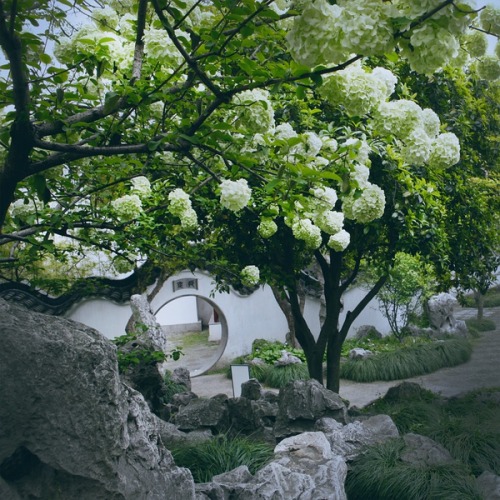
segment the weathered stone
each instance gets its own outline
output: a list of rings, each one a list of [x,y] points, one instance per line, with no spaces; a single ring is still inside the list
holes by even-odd
[[[174,422],[180,430],[189,431],[204,428],[209,428],[216,432],[220,432],[228,429],[229,425],[229,414],[227,404],[227,395],[222,395],[207,399],[194,399],[187,405],[180,408],[178,412],[174,417]]]
[[[354,348],[349,351],[349,358],[355,360],[363,360],[373,355],[372,351],[361,348]]]
[[[293,355],[285,350],[281,350],[281,356],[274,364],[274,366],[287,366],[293,364],[301,364],[302,362],[298,357]]]
[[[327,389],[315,380],[296,380],[288,384],[280,390],[279,401],[279,408],[276,422],[274,430],[277,439],[313,430],[316,420],[323,417],[330,417],[343,423],[346,423],[348,418],[346,406],[339,395]]]
[[[72,321],[30,312],[0,300],[0,343],[0,446],[0,475],[5,483],[22,498],[76,498],[80,500],[149,498],[162,500],[167,492],[170,499],[184,500],[194,498],[194,484],[189,471],[176,467],[170,454],[161,441],[156,417],[151,413],[143,397],[137,392],[121,382],[117,368],[116,349],[106,338],[93,329]]]
[[[138,338],[145,339],[152,344],[155,349],[166,352],[169,348],[166,335],[161,326],[157,321],[151,310],[150,304],[145,296],[137,294],[131,296],[130,301],[130,305],[133,317],[132,330],[139,332]]]
[[[427,393],[428,391],[420,386],[419,384],[405,381],[399,384],[388,389],[387,393],[384,395],[383,399],[389,402],[407,401],[410,400],[422,399],[423,394]]]
[[[171,381],[176,384],[183,385],[186,389],[186,391],[191,391],[192,388],[190,374],[188,368],[178,367],[173,370],[170,377]]]
[[[188,405],[191,401],[198,398],[198,397],[195,393],[191,392],[183,392],[185,393],[180,393],[172,395],[172,404],[178,407],[184,406]]]
[[[428,437],[412,433],[410,433],[403,436],[405,444],[405,448],[400,457],[402,461],[419,466],[434,466],[450,464],[454,463],[454,460],[448,450],[447,450],[441,445]]]
[[[246,398],[241,397],[239,398],[232,398],[227,401],[228,406],[230,426],[232,432],[244,434],[251,434],[256,431],[260,430],[264,427],[262,422],[256,414],[252,405],[253,401]]]
[[[250,400],[257,400],[261,398],[263,391],[262,386],[257,379],[251,377],[251,379],[241,384],[241,396]]]
[[[386,415],[376,415],[365,420],[352,422],[344,426],[330,418],[324,418],[317,421],[316,425],[316,429],[324,433],[330,444],[333,453],[341,456],[348,461],[352,460],[367,446],[383,442],[392,438],[399,437],[399,432],[396,426],[390,417]]]
[[[476,480],[476,485],[479,492],[480,492],[484,499],[491,500],[500,500],[500,476],[488,471],[484,471]]]
[[[158,419],[159,434],[164,445],[169,449],[184,445],[190,446],[188,445],[200,444],[213,438],[212,432],[208,429],[195,430],[190,432],[184,432],[179,430],[174,424]]]
[[[368,337],[373,338],[381,339],[383,336],[374,326],[370,325],[361,325],[357,330],[355,337],[356,339],[360,340]]]
[[[324,499],[346,499],[344,486],[347,470],[346,462],[340,457],[334,454],[326,437],[322,432],[309,432],[285,439],[278,444],[275,449],[275,462],[293,471],[306,474],[313,480],[314,486],[306,495],[299,498]]]
[[[455,297],[448,293],[440,293],[430,298],[427,303],[428,315],[434,337],[439,338],[446,335],[455,335],[465,337],[467,336],[467,328],[465,322],[460,320],[456,320],[454,316],[454,308],[458,302]]]

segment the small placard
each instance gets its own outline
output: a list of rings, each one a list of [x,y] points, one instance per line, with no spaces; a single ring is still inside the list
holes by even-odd
[[[198,279],[194,278],[185,278],[183,279],[175,280],[171,283],[173,283],[173,290],[174,292],[185,289],[198,289]]]
[[[231,365],[231,371],[233,391],[233,397],[240,397],[242,390],[241,385],[249,380],[250,380],[250,367],[247,365]]]

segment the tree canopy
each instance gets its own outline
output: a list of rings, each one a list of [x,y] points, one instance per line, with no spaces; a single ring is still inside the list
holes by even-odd
[[[33,279],[41,267],[55,266],[59,275],[75,268],[82,276],[94,272],[98,254],[117,272],[130,270],[144,259],[212,270],[221,285],[238,282],[249,287],[265,282],[277,287],[290,305],[299,342],[305,350],[311,375],[322,381],[321,364],[326,351],[328,359],[327,386],[338,390],[338,360],[342,343],[355,317],[383,285],[396,252],[422,253],[445,277],[458,244],[449,216],[448,203],[467,214],[466,189],[460,190],[462,198],[452,197],[463,161],[459,139],[466,128],[457,127],[444,99],[425,96],[426,81],[441,89],[449,74],[432,75],[450,65],[491,80],[491,87],[498,89],[499,57],[486,55],[485,33],[500,35],[500,18],[495,8],[476,9],[474,1],[348,0],[276,0],[113,0],[96,9],[83,0],[74,3],[0,0],[0,44],[7,60],[0,82],[3,94],[0,137],[0,238],[2,278],[16,280]],[[300,311],[297,283],[313,258],[321,268],[326,312],[319,337],[312,334]],[[355,280],[363,261],[380,270],[378,281],[342,325],[338,325],[342,295]],[[466,159],[480,188],[469,191],[479,212],[484,213],[498,177],[473,157]],[[489,158],[491,137],[477,148],[472,137],[466,151]],[[76,9],[86,14],[87,22],[76,30],[69,24]],[[469,81],[463,72],[457,81]],[[418,93],[408,82],[413,77]]]

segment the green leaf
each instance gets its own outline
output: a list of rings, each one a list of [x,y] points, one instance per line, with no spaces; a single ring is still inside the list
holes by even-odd
[[[45,53],[41,53],[40,55],[39,53],[39,57],[42,62],[46,64],[49,64],[52,60],[51,56]]]
[[[110,113],[114,111],[120,99],[120,95],[115,92],[109,92],[105,94],[104,112],[106,113]]]

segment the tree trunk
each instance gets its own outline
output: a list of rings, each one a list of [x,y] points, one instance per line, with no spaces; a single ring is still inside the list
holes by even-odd
[[[283,294],[286,293],[285,292],[273,286],[271,288],[274,296],[280,308],[284,314],[286,319],[289,331],[287,336],[287,340],[291,346],[295,348],[300,346],[297,340],[295,330],[295,323],[292,312],[291,305]]]
[[[309,373],[310,377],[316,380],[323,385],[323,353],[319,349],[315,348],[307,351],[304,348],[304,353],[306,357],[308,368]]]
[[[327,383],[326,388],[334,392],[339,393],[340,381],[340,367],[341,355],[343,340],[340,335],[340,332],[336,331],[335,334],[330,337],[327,348],[327,360],[326,373]]]
[[[481,320],[483,319],[484,311],[484,296],[479,290],[475,290],[474,293],[474,298],[477,309],[477,320]]]

